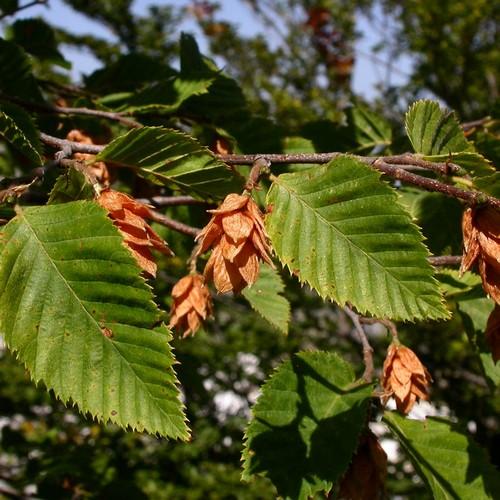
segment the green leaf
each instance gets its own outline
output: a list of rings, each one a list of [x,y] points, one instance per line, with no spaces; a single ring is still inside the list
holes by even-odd
[[[495,197],[500,198],[500,172],[496,172],[492,174],[474,179],[474,183],[476,188],[491,195]]]
[[[122,238],[103,209],[93,202],[80,201],[70,203],[23,209],[4,229],[1,242],[0,267],[0,330],[8,346],[26,366],[37,383],[41,380],[64,402],[73,401],[84,411],[104,421],[111,421],[119,425],[175,438],[187,438],[188,434],[173,370],[174,359],[169,343],[171,336],[165,326],[159,326],[160,313],[152,299],[152,294],[134,260],[122,243]]]
[[[500,384],[500,364],[495,364],[492,357],[491,350],[487,344],[485,336],[485,331],[488,318],[493,309],[494,305],[491,300],[485,297],[480,276],[471,272],[467,272],[462,275],[457,270],[443,269],[436,276],[447,300],[456,302],[464,330],[474,351],[478,358],[480,367],[484,376],[492,389]]]
[[[287,335],[290,318],[290,305],[288,301],[282,294],[285,289],[282,279],[278,272],[266,264],[261,264],[259,278],[253,286],[245,288],[242,293],[254,310],[255,310],[265,319],[285,334]]]
[[[239,176],[224,163],[216,158],[208,149],[200,145],[195,139],[181,132],[161,127],[145,127],[138,129],[134,129],[112,141],[97,157],[96,161],[101,160],[136,169],[139,174],[159,184],[167,184],[172,183],[188,193],[211,198],[222,198],[228,193],[241,191],[244,182],[243,178]]]
[[[302,126],[300,132],[303,137],[310,139],[314,146],[315,151],[319,153],[325,153],[335,151],[352,151],[356,149],[357,143],[354,138],[353,127],[343,126],[329,120],[320,120],[306,123]]]
[[[197,77],[211,75],[217,71],[217,67],[200,53],[198,45],[195,38],[191,35],[183,32],[180,38],[180,58],[181,74],[187,77]]]
[[[115,62],[107,65],[103,68],[97,70],[85,78],[86,87],[93,92],[101,94],[107,93],[128,92],[134,91],[140,86],[146,83],[158,82],[177,75],[176,71],[169,67],[163,62],[143,54],[133,53],[120,56]]]
[[[494,362],[491,351],[486,341],[485,332],[488,318],[494,307],[493,301],[485,297],[480,298],[472,298],[468,300],[461,300],[458,304],[459,311],[462,318],[462,322],[466,333],[475,351],[479,358],[484,375],[492,387],[500,386],[500,364]]]
[[[488,161],[483,156],[476,152],[474,146],[466,138],[462,129],[453,112],[442,110],[436,101],[421,100],[416,102],[411,106],[406,114],[405,125],[407,134],[416,153],[422,154],[424,158],[430,161],[441,162],[449,161],[458,164],[474,175],[485,175],[494,171]]]
[[[244,125],[244,120],[250,118],[245,98],[241,89],[234,79],[230,78],[225,75],[218,73],[210,87],[208,93],[201,95],[191,97],[185,101],[181,107],[181,111],[191,116],[201,117],[212,123],[228,128],[231,132],[228,121],[232,120],[235,124],[240,126]]]
[[[479,298],[484,298],[484,292],[483,290],[480,276],[471,272],[466,272],[462,275],[458,270],[444,268],[439,270],[435,275],[438,280],[447,300],[461,301],[462,300],[469,300]]]
[[[461,253],[462,249],[462,234],[461,223],[463,211],[463,205],[456,199],[445,196],[439,193],[420,192],[418,196],[415,200],[414,211],[417,223],[421,229],[423,234],[426,239],[426,244],[432,253],[437,255],[448,254],[452,255]],[[440,223],[436,224],[437,219]]]
[[[466,171],[475,176],[482,176],[489,175],[494,172],[494,168],[489,161],[480,154],[473,151],[467,151],[463,152],[454,152],[446,154],[424,156],[424,159],[434,162],[440,162],[444,163],[449,162],[454,163],[464,168]]]
[[[0,39],[0,66],[2,69],[0,76],[0,90],[7,95],[20,97],[25,100],[39,102],[44,100],[32,72],[31,62],[23,49],[14,43]]]
[[[369,385],[354,385],[355,377],[352,367],[333,352],[302,352],[280,366],[262,388],[262,392],[252,411],[253,417],[245,433],[245,447],[243,453],[243,480],[249,480],[253,474],[264,474],[273,482],[280,496],[293,499],[306,499],[318,492],[328,492],[345,471],[357,446],[359,435],[365,424],[367,408],[373,387]]]
[[[71,69],[71,63],[65,59],[58,49],[53,29],[45,22],[41,19],[30,18],[18,20],[8,29],[10,40],[23,47],[27,52],[40,59],[51,62],[67,69]]]
[[[166,114],[175,112],[185,100],[192,96],[206,94],[213,80],[212,78],[198,79],[188,79],[181,77],[176,77],[152,85],[142,90],[130,98],[125,104],[121,106],[120,110],[137,113],[144,113],[153,111]]]
[[[436,101],[425,100],[421,100],[416,102],[411,106],[406,114],[405,122],[405,126],[407,134],[415,151],[425,155],[433,155],[446,154],[453,152],[473,151],[473,147],[467,140],[453,112],[442,110]]]
[[[378,146],[387,146],[391,144],[392,140],[392,130],[390,124],[378,114],[373,112],[365,106],[358,105],[348,110],[349,125],[352,131],[354,140],[358,143],[361,149],[372,149]]]
[[[422,243],[422,236],[398,202],[396,192],[380,180],[378,173],[353,158],[346,156],[337,159],[324,166],[302,172],[281,175],[273,182],[266,201],[272,208],[266,219],[266,225],[275,251],[282,263],[298,276],[299,280],[312,286],[322,297],[332,299],[342,305],[350,301],[362,314],[369,313],[377,316],[403,320],[447,317],[431,267],[427,261],[428,251]]]
[[[0,104],[0,134],[17,150],[34,164],[38,166],[42,165],[41,150],[37,129],[31,117],[20,107],[7,103]]]
[[[183,102],[182,111],[192,116],[200,116],[208,121],[224,127],[232,133],[227,120],[234,120],[234,125],[239,127],[244,126],[246,121],[249,117],[246,100],[240,87],[235,80],[221,73],[213,62],[201,54],[195,39],[190,34],[182,33],[180,43],[180,52],[181,78],[189,80],[204,80],[208,78],[212,80],[208,93],[192,97]]]
[[[84,172],[72,167],[58,177],[50,194],[48,202],[50,204],[66,203],[71,201],[84,200],[91,200],[95,198],[95,191],[91,181]]]
[[[394,412],[385,412],[384,421],[398,438],[401,444],[419,473],[426,482],[436,500],[491,499],[500,491],[500,476],[493,466],[489,463],[486,452],[482,449],[456,425],[443,419],[429,418],[423,421],[411,420],[403,417]]]

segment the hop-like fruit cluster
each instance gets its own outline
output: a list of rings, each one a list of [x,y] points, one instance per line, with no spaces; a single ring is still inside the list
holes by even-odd
[[[207,319],[212,313],[212,300],[208,288],[205,284],[202,276],[198,274],[191,274],[184,277],[176,283],[172,290],[173,303],[171,310],[170,328],[175,328],[183,332],[183,338],[193,334],[201,327],[203,321]]]
[[[464,213],[462,223],[464,252],[460,272],[466,272],[477,262],[484,290],[497,303],[488,320],[486,331],[486,340],[491,350],[493,359],[496,363],[500,358],[500,235],[500,212],[490,207],[483,207],[479,208],[468,208]]]
[[[398,345],[394,343],[390,345],[383,367],[383,373],[382,384],[384,391],[384,398],[386,401],[389,397],[394,396],[398,410],[405,414],[409,413],[417,400],[418,399],[428,400],[428,388],[432,380],[430,374],[412,350],[404,346]]]
[[[464,250],[461,268],[461,272],[467,271],[477,262],[484,289],[497,304],[500,304],[500,212],[493,208],[487,207],[475,209],[469,208],[464,212],[462,223]]]
[[[380,444],[376,436],[370,431],[369,431],[361,437],[358,448],[353,458],[350,466],[343,478],[340,485],[339,498],[346,500],[375,500],[385,498],[385,482],[387,474],[387,456]]]
[[[207,282],[213,282],[218,292],[223,293],[232,291],[238,293],[246,286],[254,283],[258,277],[260,260],[267,262],[271,265],[269,239],[265,230],[261,212],[249,195],[229,194],[218,209],[210,210],[213,215],[210,221],[197,237],[199,243],[198,256],[210,248],[214,248],[205,268],[204,275]]]
[[[108,211],[108,214],[123,236],[125,245],[130,251],[141,268],[152,277],[156,276],[157,266],[150,249],[155,249],[171,257],[173,253],[168,246],[149,225],[143,218],[152,218],[150,207],[138,202],[133,198],[123,193],[109,189],[105,189],[101,193],[97,201],[102,207]]]

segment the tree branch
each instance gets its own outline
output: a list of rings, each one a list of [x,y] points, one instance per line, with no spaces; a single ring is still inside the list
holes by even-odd
[[[1,15],[0,16],[0,20],[1,20],[9,16],[15,15],[16,14],[21,11],[37,5],[46,5],[48,2],[48,0],[34,0],[30,2],[21,6],[20,6],[13,11],[7,12]]]
[[[65,107],[28,101],[4,94],[5,93],[0,93],[0,99],[11,102],[29,110],[41,113],[76,115],[83,115],[103,118],[121,123],[121,124],[130,128],[139,128],[143,126],[134,120],[126,117],[119,113],[99,110],[81,107],[76,108],[72,107]]]
[[[475,120],[469,122],[465,122],[461,124],[463,130],[466,132],[477,127],[480,127],[485,126],[492,121],[491,117],[488,116],[481,119]]]
[[[200,229],[193,227],[172,219],[157,211],[151,210],[152,217],[150,219],[164,226],[174,230],[192,237],[196,237],[200,230]]]
[[[398,342],[398,332],[395,323],[390,320],[382,318],[360,317],[359,319],[361,323],[368,324],[381,324],[386,327],[391,334],[393,338],[393,340]]]
[[[251,165],[259,158],[267,160],[273,164],[289,164],[293,163],[308,164],[322,164],[327,163],[338,157],[347,153],[333,152],[331,153],[307,153],[285,154],[275,154],[217,155],[219,159],[230,165]],[[461,167],[453,163],[431,162],[425,160],[414,154],[406,153],[405,154],[380,157],[349,155],[362,162],[371,166],[375,160],[383,159],[387,163],[398,165],[402,168],[410,169],[415,167],[433,171],[443,175],[448,175],[452,174],[463,175],[466,173]]]
[[[445,255],[443,256],[432,256],[427,259],[433,266],[449,266],[460,265],[462,260],[462,256]]]
[[[245,185],[245,191],[249,193],[257,187],[262,174],[266,172],[269,173],[270,171],[271,162],[269,160],[259,157],[254,161],[252,165],[253,165]]]
[[[70,141],[51,136],[42,132],[40,134],[40,138],[42,142],[54,148],[59,150],[63,150],[66,148],[70,148],[73,153],[83,153],[97,155],[103,150],[105,146],[84,144],[78,142]]]
[[[363,348],[363,358],[365,366],[365,369],[363,374],[363,378],[366,382],[370,383],[373,379],[374,366],[373,361],[373,350],[369,343],[368,339],[360,321],[360,316],[356,313],[349,307],[345,306],[343,309],[344,311],[351,319]]]
[[[378,158],[372,164],[372,166],[389,176],[396,179],[419,187],[429,191],[440,192],[450,197],[461,199],[471,205],[476,205],[480,203],[484,203],[494,207],[500,210],[500,200],[496,198],[477,191],[467,191],[441,182],[436,180],[414,174],[403,169],[386,163],[383,158]]]
[[[211,203],[203,200],[199,200],[194,198],[190,196],[152,196],[154,197],[137,199],[140,202],[146,204],[151,204],[157,207],[175,206],[184,205],[211,205]]]
[[[425,168],[446,175],[450,173],[464,173],[462,168],[451,163],[434,163],[428,162],[415,155],[407,153],[402,155],[382,157],[374,157],[352,156],[363,163],[382,172],[390,177],[419,187],[428,191],[439,192],[447,196],[460,199],[471,205],[483,203],[500,210],[500,200],[479,191],[467,191],[431,178],[423,177],[407,171],[406,167],[415,168],[413,167]],[[220,159],[231,165],[244,165],[253,164],[258,158],[277,164],[299,163],[308,164],[319,164],[326,163],[346,153],[336,153],[298,154],[263,154],[241,155],[215,155]],[[105,146],[87,145],[61,139],[41,133],[40,137],[42,142],[59,149],[66,147],[71,147],[73,151],[91,154],[97,154],[103,150]]]

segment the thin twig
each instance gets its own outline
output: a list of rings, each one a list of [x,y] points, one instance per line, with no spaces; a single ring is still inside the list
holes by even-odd
[[[257,187],[260,179],[263,174],[267,171],[268,173],[271,163],[268,159],[261,157],[257,157],[254,162],[246,183],[245,186],[245,191],[249,193]]]
[[[398,332],[395,323],[387,319],[381,318],[360,317],[359,319],[361,323],[368,324],[381,324],[386,327],[391,334],[394,340],[398,342]]]
[[[432,256],[427,259],[433,266],[451,266],[460,265],[462,261],[462,256],[456,255],[446,255],[442,256]]]
[[[48,0],[33,0],[33,1],[18,7],[13,11],[7,12],[1,15],[0,16],[0,20],[1,20],[9,16],[15,15],[16,14],[21,11],[37,5],[46,5],[48,2]]]
[[[200,242],[196,243],[193,249],[187,262],[188,266],[188,268],[191,274],[196,274],[197,272],[197,264],[198,254],[200,247]]]
[[[41,132],[40,134],[40,138],[42,142],[56,149],[61,150],[70,147],[74,153],[79,153],[93,154],[96,155],[98,154],[104,149],[105,145],[99,145],[83,144],[78,142],[57,138]]]
[[[464,131],[468,131],[474,128],[484,126],[493,120],[488,116],[477,120],[474,120],[469,122],[465,122],[461,124],[462,128]]]
[[[206,201],[196,199],[190,196],[155,196],[148,198],[143,198],[136,200],[145,204],[149,204],[153,205],[157,207],[176,206],[183,205],[210,205],[210,203]]]
[[[63,83],[41,78],[37,78],[37,82],[42,86],[47,88],[59,95],[64,95],[73,97],[76,96],[83,96],[91,98],[98,98],[99,96],[83,88],[79,87],[75,85],[67,84],[63,84]]]
[[[463,190],[436,180],[414,174],[403,169],[386,163],[383,158],[379,158],[372,163],[373,167],[395,179],[414,185],[429,191],[440,192],[450,197],[461,199],[471,205],[476,205],[480,203],[484,203],[494,207],[500,210],[500,199],[487,195],[481,192]]]
[[[363,378],[366,382],[370,383],[373,379],[374,366],[373,361],[373,350],[369,343],[368,339],[360,321],[360,316],[356,313],[349,307],[345,306],[343,309],[346,314],[350,317],[356,330],[363,348],[363,358],[365,366],[365,369],[363,374]]]
[[[0,98],[7,101],[14,103],[28,110],[29,110],[41,113],[74,115],[83,115],[97,117],[119,122],[121,124],[131,128],[139,128],[143,126],[139,123],[132,119],[128,118],[117,112],[111,112],[81,107],[65,107],[28,101],[4,94],[0,92]]]
[[[200,229],[190,226],[170,218],[159,212],[151,210],[152,217],[150,219],[158,223],[176,231],[193,237],[196,237],[200,230]]]

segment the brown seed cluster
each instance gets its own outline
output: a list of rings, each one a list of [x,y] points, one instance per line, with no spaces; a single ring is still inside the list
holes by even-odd
[[[203,321],[207,319],[212,313],[212,300],[207,286],[206,288],[202,275],[196,274],[191,274],[184,277],[176,283],[172,290],[173,304],[171,310],[170,328],[175,328],[183,332],[184,338],[196,332],[201,326]]]
[[[103,162],[96,162],[89,166],[89,171],[102,186],[108,187],[110,183],[110,176],[106,164]],[[90,145],[94,144],[92,138],[80,130],[75,129],[68,132],[66,139],[72,141]],[[74,153],[73,158],[77,160],[86,161],[93,160],[95,156],[90,154],[82,153]]]
[[[469,208],[464,212],[462,223],[464,252],[460,271],[463,273],[470,269],[477,262],[484,289],[498,305],[500,302],[500,212],[493,208],[489,207],[475,209]]]
[[[462,273],[471,269],[477,261],[484,291],[497,303],[488,320],[486,331],[486,339],[495,362],[500,358],[500,238],[500,212],[490,207],[482,207],[480,208],[468,208],[464,213],[462,223],[464,252],[460,271]]]
[[[376,437],[370,430],[360,439],[360,443],[349,468],[342,480],[339,493],[339,498],[343,500],[376,500],[385,498],[385,483],[387,472],[387,456]]]
[[[123,193],[109,189],[105,189],[101,193],[97,201],[102,207],[108,211],[108,214],[123,236],[125,245],[132,254],[141,268],[152,277],[156,276],[157,265],[151,252],[153,248],[171,257],[173,253],[168,246],[149,225],[144,219],[152,216],[150,208],[143,204],[138,202],[133,198]]]
[[[432,380],[430,374],[412,350],[404,346],[398,345],[394,343],[390,345],[383,367],[382,385],[384,390],[384,395],[385,403],[389,397],[394,396],[398,410],[405,414],[409,414],[417,399],[428,400],[428,388]]]
[[[259,272],[259,260],[265,261],[271,265],[269,239],[265,230],[261,212],[249,195],[229,194],[218,209],[210,210],[213,215],[210,221],[196,238],[199,243],[198,256],[210,248],[214,248],[205,268],[204,275],[207,282],[213,282],[219,293],[232,292],[239,293],[245,286],[253,284],[257,279]]]

